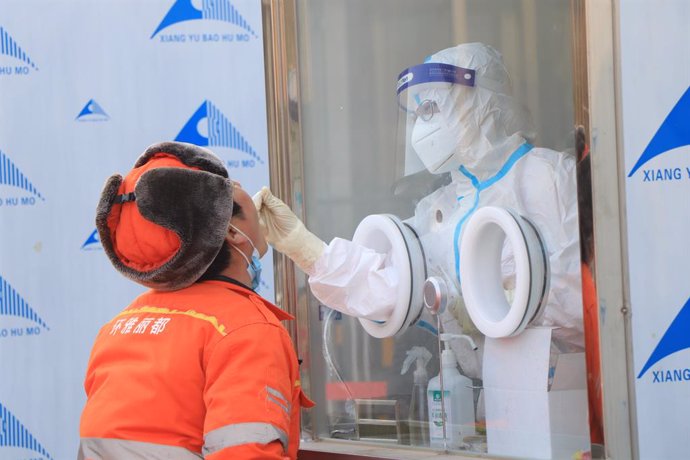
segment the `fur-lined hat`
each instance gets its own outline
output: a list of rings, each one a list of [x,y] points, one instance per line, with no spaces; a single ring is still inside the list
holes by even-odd
[[[191,144],[176,142],[162,142],[151,146],[139,157],[133,168],[124,179],[118,174],[111,176],[106,182],[97,208],[96,225],[106,253],[117,270],[127,277],[145,286],[159,290],[175,290],[189,286],[201,277],[217,255],[228,232],[233,206],[233,185],[222,162],[209,150]]]

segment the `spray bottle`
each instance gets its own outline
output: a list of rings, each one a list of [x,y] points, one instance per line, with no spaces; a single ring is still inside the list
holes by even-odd
[[[408,418],[410,438],[410,444],[414,446],[428,446],[429,442],[427,388],[428,382],[428,377],[426,366],[432,355],[425,347],[415,346],[406,352],[407,356],[403,364],[401,375],[405,374],[408,370],[412,362],[415,362],[415,369],[413,375],[413,384]]]
[[[476,434],[475,425],[474,395],[472,381],[458,371],[456,358],[448,342],[453,339],[462,338],[469,341],[474,349],[478,348],[469,336],[443,333],[438,338],[444,343],[444,348],[441,354],[441,370],[439,375],[429,380],[428,391],[430,442],[432,447],[448,449],[459,449],[463,444],[464,437]]]

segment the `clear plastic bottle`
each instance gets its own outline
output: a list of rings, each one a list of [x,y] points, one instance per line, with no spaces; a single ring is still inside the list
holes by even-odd
[[[441,364],[443,375],[443,402],[441,401],[442,395],[440,375],[436,376],[429,381],[428,391],[430,443],[432,447],[441,448],[458,449],[463,447],[463,437],[475,434],[474,399],[472,385],[472,381],[457,370],[457,363],[454,353],[449,347],[442,351]],[[444,418],[446,426],[444,443],[444,432],[443,428]],[[440,340],[448,340],[444,338]]]
[[[424,347],[414,347],[407,352],[407,357],[403,365],[402,374],[406,373],[413,361],[415,362],[415,370],[413,374],[413,384],[410,403],[408,421],[409,428],[410,444],[414,446],[429,446],[428,405],[427,397],[428,375],[426,369],[426,365],[433,355]]]
[[[424,381],[420,380],[420,382],[415,381],[412,392],[410,407],[409,424],[410,444],[414,446],[429,446],[428,408],[427,393],[427,387],[428,381],[426,378]]]

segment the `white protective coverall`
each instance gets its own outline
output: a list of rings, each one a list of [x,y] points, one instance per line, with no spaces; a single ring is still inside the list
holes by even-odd
[[[475,71],[475,86],[450,84],[443,88],[420,85],[406,88],[418,102],[433,100],[436,104],[432,118],[416,118],[409,137],[411,145],[428,170],[433,173],[451,172],[452,181],[424,198],[417,204],[414,216],[408,220],[418,233],[425,251],[429,273],[441,273],[460,289],[459,248],[463,225],[475,210],[488,205],[508,208],[527,218],[535,225],[543,239],[549,260],[550,280],[547,303],[532,325],[554,326],[555,343],[562,349],[582,350],[583,336],[575,158],[570,155],[544,148],[531,147],[530,140],[533,136],[528,113],[513,99],[510,79],[499,52],[489,46],[479,43],[468,43],[443,50],[429,57],[425,64],[442,63]],[[291,211],[267,190],[263,190],[254,198],[266,224],[269,243],[297,263],[309,276],[309,283],[313,293],[325,305],[349,315],[383,321],[389,317],[396,298],[397,274],[387,262],[387,256],[337,237],[327,245],[307,231]],[[481,360],[468,349],[460,349],[466,341],[454,341],[453,346],[464,372],[471,377],[481,377]],[[510,289],[514,283],[512,254],[509,247],[503,247],[502,266],[505,288]],[[438,223],[437,210],[443,210],[444,222]]]

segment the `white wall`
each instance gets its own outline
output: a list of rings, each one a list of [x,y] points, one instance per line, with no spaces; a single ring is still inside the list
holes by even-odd
[[[690,246],[687,239],[690,229],[690,102],[690,3],[682,0],[665,0],[657,2],[628,0],[620,2],[620,24],[623,142],[625,158],[625,178],[630,290],[636,407],[640,458],[687,459],[690,446],[688,434],[687,414],[690,409],[690,322]]]
[[[9,460],[30,458],[63,459],[76,457],[79,415],[84,402],[83,379],[91,345],[99,328],[144,289],[120,276],[109,263],[94,233],[95,209],[104,180],[113,173],[126,174],[139,154],[151,143],[178,138],[208,146],[227,163],[231,178],[239,180],[251,194],[269,181],[261,11],[260,0],[223,0],[215,2],[234,16],[199,12],[200,19],[170,21],[154,36],[154,32],[174,7],[186,3],[172,0],[138,1],[2,0],[0,23],[0,274],[0,458]],[[260,292],[273,299],[273,273],[270,255],[263,260],[265,284]],[[234,131],[240,136],[233,141],[213,133]],[[198,109],[191,131],[180,133]],[[197,0],[191,5],[202,9],[210,1]],[[172,18],[190,19],[185,13]]]

